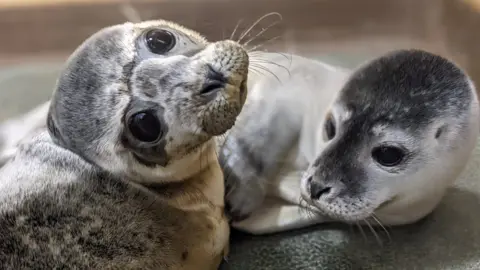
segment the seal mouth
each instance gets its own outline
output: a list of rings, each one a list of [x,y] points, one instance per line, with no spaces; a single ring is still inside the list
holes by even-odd
[[[351,223],[361,222],[362,221],[372,217],[378,209],[387,205],[395,198],[392,198],[376,206],[371,204],[367,204],[363,206],[357,206],[350,210],[348,206],[354,203],[343,203],[342,202],[340,206],[336,206],[333,202],[336,200],[324,201],[320,201],[314,200],[310,198],[308,185],[301,184],[301,196],[303,200],[310,206],[323,215],[333,220],[342,222]]]
[[[371,218],[375,216],[375,212],[380,209],[389,205],[394,199],[386,201],[375,207],[370,207],[366,206],[355,209],[348,213],[345,211],[344,207],[340,207],[338,212],[336,209],[328,209],[336,207],[330,203],[320,203],[316,201],[302,195],[302,199],[310,206],[323,215],[334,220],[342,222],[351,223],[361,222],[362,221]]]
[[[340,209],[340,212],[336,212],[335,210],[328,210],[324,205],[320,205],[314,201],[306,201],[319,212],[329,218],[337,221],[349,223],[353,223],[362,221],[369,218],[375,214],[373,210],[365,208],[355,210],[350,213],[345,213],[345,210]],[[332,204],[328,204],[329,206]]]
[[[377,207],[375,208],[375,212],[376,211],[385,207],[386,207],[392,203],[396,198],[397,197],[393,197],[389,199],[388,199],[383,202]]]
[[[169,164],[168,163],[167,161],[158,162],[150,161],[134,153],[133,152],[133,156],[137,161],[138,162],[147,167],[152,168],[161,167],[165,167]]]

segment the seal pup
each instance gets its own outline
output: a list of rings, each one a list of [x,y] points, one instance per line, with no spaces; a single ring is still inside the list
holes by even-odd
[[[127,23],[104,28],[86,40],[69,58],[59,78],[49,106],[45,128],[35,132],[18,145],[14,154],[0,170],[0,265],[7,269],[50,269],[65,268],[88,269],[216,269],[228,251],[229,227],[224,212],[224,179],[215,151],[214,138],[232,127],[245,102],[249,60],[247,53],[238,43],[229,40],[210,43],[197,33],[168,21],[148,21],[140,23]]]
[[[480,120],[477,94],[474,85],[466,73],[450,60],[423,50],[407,49],[393,51],[370,61],[351,71],[334,67],[298,56],[292,56],[291,60],[275,54],[264,54],[262,58],[290,68],[288,73],[279,67],[269,67],[281,80],[265,76],[252,82],[246,104],[235,127],[231,130],[221,154],[221,161],[225,170],[227,190],[226,200],[234,221],[233,226],[244,231],[256,234],[272,233],[330,221],[394,226],[416,222],[433,211],[448,188],[458,177],[467,163],[477,141]],[[300,196],[306,203],[299,203]]]

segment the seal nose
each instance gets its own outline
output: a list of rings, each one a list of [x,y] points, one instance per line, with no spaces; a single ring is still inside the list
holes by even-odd
[[[310,191],[310,198],[313,200],[317,200],[321,198],[322,196],[326,196],[332,193],[332,187],[323,183],[320,181],[313,181],[311,176],[308,180],[309,181]]]
[[[215,92],[225,87],[227,80],[224,75],[216,70],[209,64],[207,64],[207,69],[206,82],[203,87],[201,91],[201,94],[206,94]]]

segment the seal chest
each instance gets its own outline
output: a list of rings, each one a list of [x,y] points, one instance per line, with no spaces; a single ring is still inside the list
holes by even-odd
[[[176,255],[182,257],[183,269],[216,269],[222,259],[228,255],[228,248],[230,227],[226,218],[225,213],[223,197],[224,192],[223,179],[223,174],[219,166],[216,162],[216,154],[213,142],[208,142],[204,155],[207,162],[212,162],[205,169],[197,174],[195,178],[189,179],[177,186],[155,188],[155,191],[169,204],[185,213],[185,223],[189,224],[184,233],[189,240],[190,245],[185,247],[186,248]],[[206,261],[205,258],[212,258]]]

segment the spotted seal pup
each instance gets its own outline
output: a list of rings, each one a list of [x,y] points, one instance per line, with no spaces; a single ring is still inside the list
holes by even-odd
[[[332,221],[393,226],[412,223],[421,219],[433,211],[448,188],[464,169],[476,145],[480,123],[478,97],[473,83],[466,73],[450,60],[437,54],[417,49],[394,50],[372,60],[351,71],[298,56],[289,59],[277,54],[266,54],[261,57],[276,64],[268,67],[280,80],[271,76],[251,77],[248,98],[237,125],[231,130],[221,156],[227,178],[226,200],[236,221],[234,227],[255,234],[264,234],[303,227],[314,224]],[[281,67],[289,67],[288,72]]]
[[[245,102],[249,57],[241,45],[229,40],[210,43],[197,33],[174,23],[165,21],[148,21],[140,23],[126,23],[105,28],[88,38],[68,59],[60,75],[50,104],[21,118],[39,121],[34,116],[39,113],[46,113],[44,120],[46,127],[32,125],[23,133],[31,132],[9,155],[0,171],[0,265],[5,269],[216,269],[228,251],[229,227],[224,211],[224,179],[215,151],[214,137],[222,134],[232,127]]]

